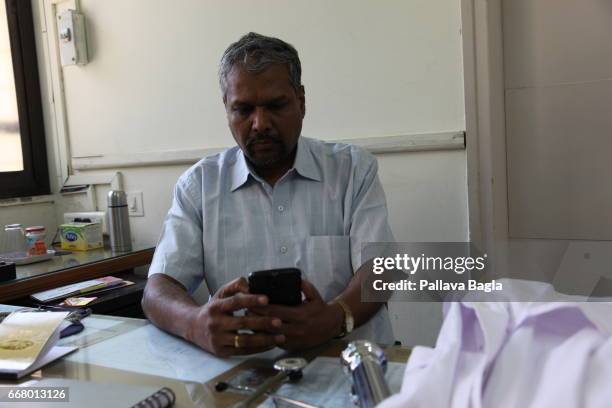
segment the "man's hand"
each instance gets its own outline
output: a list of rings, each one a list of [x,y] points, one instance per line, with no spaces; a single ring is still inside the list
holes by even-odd
[[[247,281],[243,278],[238,278],[221,287],[209,301],[208,303],[197,309],[194,315],[190,317],[190,324],[185,338],[217,356],[227,356],[241,354],[248,354],[266,351],[284,343],[286,338],[282,333],[281,328],[282,324],[280,319],[272,316],[234,316],[233,311],[258,307],[266,307],[268,300],[266,296],[249,294]],[[238,334],[236,330],[249,329],[255,332],[254,334]],[[239,348],[235,348],[237,335]]]
[[[315,287],[308,281],[302,279],[302,291],[305,296],[304,303],[298,306],[269,305],[265,306],[258,305],[249,308],[251,315],[275,317],[282,320],[280,331],[286,338],[285,342],[278,346],[291,350],[305,349],[316,346],[325,342],[340,334],[344,316],[342,308],[338,305],[329,304],[324,301]]]

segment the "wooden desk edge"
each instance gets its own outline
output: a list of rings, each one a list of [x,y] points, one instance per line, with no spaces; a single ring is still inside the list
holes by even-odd
[[[134,267],[147,265],[151,262],[155,248],[149,248],[140,251],[134,252],[108,259],[106,259],[53,272],[46,273],[38,276],[0,284],[0,303],[4,303],[8,301],[25,297],[31,294],[69,284],[89,279],[92,279],[134,268]]]

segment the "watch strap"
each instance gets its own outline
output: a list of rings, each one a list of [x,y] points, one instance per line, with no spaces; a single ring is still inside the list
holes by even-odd
[[[336,299],[335,301],[342,309],[344,313],[344,319],[342,325],[342,331],[338,337],[339,338],[345,337],[346,335],[350,334],[353,330],[354,323],[354,319],[351,311],[349,307],[345,302],[340,299]]]

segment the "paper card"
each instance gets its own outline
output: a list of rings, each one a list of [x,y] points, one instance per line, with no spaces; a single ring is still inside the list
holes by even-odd
[[[97,297],[72,297],[65,299],[61,304],[61,305],[70,306],[85,306],[93,301],[97,299]]]

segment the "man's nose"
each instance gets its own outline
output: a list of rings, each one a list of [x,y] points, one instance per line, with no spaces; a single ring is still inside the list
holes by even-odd
[[[253,114],[252,126],[252,130],[257,133],[267,132],[270,128],[271,125],[269,115],[265,108],[261,107],[255,107]]]

